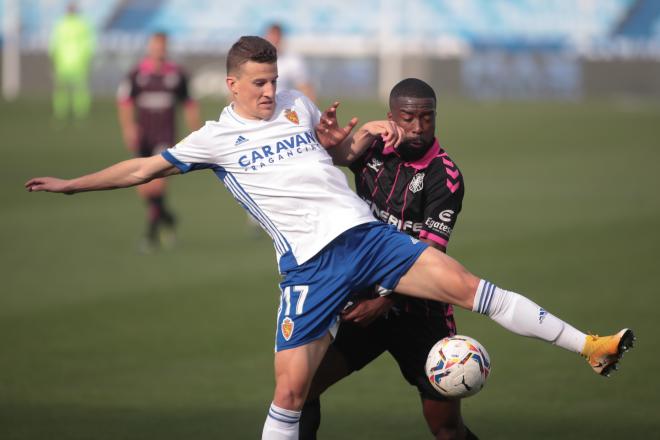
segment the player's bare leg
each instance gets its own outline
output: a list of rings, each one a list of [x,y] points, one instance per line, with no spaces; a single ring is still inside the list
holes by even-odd
[[[472,440],[478,438],[467,429],[462,420],[460,405],[460,400],[454,400],[442,401],[427,399],[422,399],[423,414],[431,432],[436,440]]]
[[[315,373],[323,358],[331,341],[331,334],[327,333],[323,337],[302,346],[280,351],[275,353],[275,388],[274,397],[263,429],[262,440],[297,440],[299,434],[298,423],[301,411]]]
[[[486,315],[507,329],[517,334],[544,340],[584,356],[597,373],[613,371],[624,352],[631,347],[634,339],[632,331],[625,329],[612,337],[592,338],[561,320],[527,298],[517,293],[504,290],[485,280],[481,280],[470,273],[454,259],[436,249],[427,248],[411,268],[401,279],[395,290],[402,293],[422,298],[446,302]]]
[[[299,440],[316,440],[317,432],[320,426],[321,415],[320,404],[320,396],[325,390],[347,376],[351,373],[349,366],[344,356],[330,344],[322,362],[316,372],[309,390],[301,415],[299,433]]]
[[[173,216],[166,207],[164,199],[166,194],[166,179],[160,178],[136,187],[140,196],[145,202],[148,208],[147,219],[148,221],[145,241],[142,245],[142,251],[148,253],[156,249],[162,244],[167,245],[172,245],[174,241],[173,230],[175,221]],[[165,233],[161,244],[160,232],[161,233],[164,226]]]
[[[466,309],[471,310],[480,279],[469,272],[459,263],[451,257],[436,249],[429,246],[420,256],[414,264],[400,280],[394,290],[401,293],[421,298],[444,302],[456,305]]]

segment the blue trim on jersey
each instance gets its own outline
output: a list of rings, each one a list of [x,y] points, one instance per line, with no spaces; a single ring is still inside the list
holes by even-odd
[[[235,198],[262,226],[269,234],[273,240],[274,245],[278,254],[282,256],[290,254],[290,258],[295,262],[295,258],[291,251],[291,247],[287,240],[270,219],[244,189],[233,175],[225,170],[223,167],[217,166],[214,171],[224,184],[229,191]]]
[[[161,153],[161,156],[173,165],[177,167],[181,172],[182,173],[186,173],[191,170],[192,166],[190,164],[186,164],[180,161],[175,157],[167,150],[166,150]]]
[[[292,252],[293,251],[289,251],[284,254],[282,254],[279,260],[279,272],[284,273],[288,271],[293,269],[299,265]]]
[[[193,171],[205,169],[213,169],[217,167],[217,164],[203,163],[185,163],[179,160],[171,154],[169,150],[166,150],[161,153],[162,157],[180,170],[184,174],[190,171]]]

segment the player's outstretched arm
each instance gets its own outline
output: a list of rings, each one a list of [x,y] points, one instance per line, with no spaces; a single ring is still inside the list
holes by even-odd
[[[26,189],[31,192],[42,191],[58,193],[73,194],[80,192],[116,189],[139,185],[160,177],[166,177],[180,172],[176,167],[159,155],[150,157],[134,159],[123,161],[95,173],[72,179],[62,179],[51,177],[39,177],[30,179],[25,185]]]
[[[350,134],[357,123],[357,118],[352,118],[347,126],[342,128],[338,124],[336,114],[339,103],[335,101],[322,115],[319,123],[316,127],[316,133],[320,142],[328,151],[336,165],[347,166],[360,157],[379,135],[382,138],[386,147],[396,148],[404,137],[404,130],[392,121],[374,121],[364,124],[355,134]]]

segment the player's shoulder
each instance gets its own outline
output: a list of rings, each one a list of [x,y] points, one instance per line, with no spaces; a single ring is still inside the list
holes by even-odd
[[[126,78],[133,80],[135,80],[135,79],[140,71],[140,65],[139,63],[134,65],[130,68],[126,74]]]
[[[207,121],[200,128],[192,132],[180,142],[184,142],[201,145],[209,143],[215,138],[223,132],[222,125],[217,121]]]
[[[276,97],[278,104],[284,105],[287,104],[292,105],[298,102],[306,104],[309,100],[303,93],[297,90],[293,89],[287,89],[278,92]]]
[[[185,76],[186,71],[182,64],[178,63],[178,62],[170,60],[167,60],[164,65],[163,70],[166,74],[170,74],[181,75]]]
[[[462,199],[464,192],[464,178],[458,166],[444,149],[440,148],[437,152],[424,171],[424,180],[427,184],[424,185],[424,190],[433,194],[450,193],[450,197],[455,198]],[[436,185],[440,182],[440,186]]]
[[[277,93],[276,101],[279,108],[294,108],[298,109],[302,108],[311,114],[315,113],[318,109],[314,103],[303,93],[294,89],[287,89]]]
[[[444,171],[448,168],[458,168],[456,162],[452,159],[447,151],[441,146],[429,162],[428,167],[429,168],[440,171]]]

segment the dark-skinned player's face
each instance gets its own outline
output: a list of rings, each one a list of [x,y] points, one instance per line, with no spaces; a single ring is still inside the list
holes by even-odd
[[[425,152],[432,146],[435,135],[436,103],[433,98],[398,97],[391,102],[390,111],[387,118],[398,124],[405,132],[405,138],[399,148],[402,148],[416,152]]]

